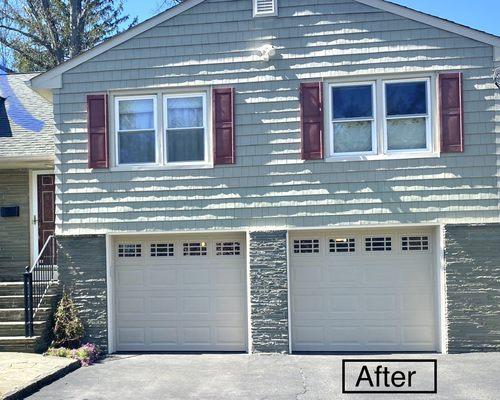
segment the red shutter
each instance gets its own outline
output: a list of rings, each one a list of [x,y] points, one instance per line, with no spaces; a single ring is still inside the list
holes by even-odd
[[[446,153],[464,152],[464,133],[463,110],[463,104],[462,73],[447,73],[439,75],[440,103],[441,148],[441,152]]]
[[[323,158],[323,107],[322,84],[320,81],[313,83],[302,83],[300,86],[300,101],[301,123],[301,155],[303,160],[317,160]]]
[[[214,145],[214,162],[216,165],[231,164],[235,164],[235,130],[234,107],[234,88],[223,88],[221,89],[213,89],[212,102],[213,100],[213,107]]]
[[[87,95],[87,118],[88,140],[88,164],[89,168],[109,168],[108,155],[108,118],[107,95],[105,94]]]

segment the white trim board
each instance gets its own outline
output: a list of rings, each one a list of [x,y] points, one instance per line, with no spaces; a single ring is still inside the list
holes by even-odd
[[[126,31],[111,38],[78,56],[46,72],[35,77],[30,80],[32,87],[37,90],[62,88],[62,74],[91,59],[162,23],[203,2],[205,0],[188,0],[149,19]],[[487,44],[500,48],[500,37],[453,22],[383,0],[355,0],[360,3],[394,14],[407,18],[447,31]]]

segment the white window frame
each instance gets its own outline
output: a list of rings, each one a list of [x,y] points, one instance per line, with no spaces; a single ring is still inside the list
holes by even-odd
[[[126,167],[132,167],[137,166],[144,167],[157,166],[159,163],[159,145],[160,147],[159,138],[158,122],[157,95],[134,95],[132,96],[121,96],[115,97],[114,108],[114,134],[115,162],[117,166]],[[120,132],[127,132],[127,130],[123,131],[120,130],[119,119],[119,105],[121,101],[132,101],[135,100],[153,100],[153,113],[155,137],[155,162],[151,163],[120,163],[119,148]],[[133,132],[148,132],[153,129],[141,129],[139,130],[133,130]]]
[[[332,78],[325,81],[324,90],[329,93],[325,97],[325,108],[330,111],[324,113],[325,134],[329,135],[324,139],[327,146],[325,161],[330,162],[362,161],[367,160],[382,160],[424,158],[440,158],[439,127],[438,92],[437,73],[416,73],[414,74],[390,74],[371,77],[362,77]],[[332,100],[332,87],[339,86],[347,86],[364,85],[375,82],[375,94],[376,100],[374,104],[375,134],[376,145],[374,154],[333,153]],[[427,81],[428,118],[427,123],[427,149],[392,150],[387,152],[386,118],[385,89],[385,83],[400,82],[410,82],[412,81]]]
[[[385,154],[412,153],[427,153],[432,151],[432,115],[431,92],[430,88],[431,86],[431,78],[414,78],[411,79],[383,80],[383,113],[384,139],[383,141]],[[387,116],[387,104],[386,100],[387,84],[400,83],[411,83],[414,82],[426,82],[426,97],[427,105],[426,103],[427,113],[425,114],[419,114],[399,116]],[[412,149],[388,150],[388,139],[387,120],[394,120],[411,119],[414,118],[426,118],[426,148],[422,149]]]
[[[273,11],[271,12],[267,12],[263,13],[257,11],[257,1],[259,0],[253,0],[253,17],[264,17],[277,16],[278,14],[278,0],[272,0],[273,2]]]
[[[213,145],[212,141],[213,129],[212,118],[209,117],[212,112],[210,87],[193,89],[186,88],[166,89],[161,88],[155,91],[139,91],[127,90],[114,93],[110,93],[109,102],[110,114],[114,116],[110,118],[110,139],[111,171],[128,171],[161,170],[202,169],[209,169],[214,168],[213,153]],[[183,97],[203,96],[204,102],[205,158],[203,161],[166,163],[166,136],[164,132],[166,124],[165,118],[163,96],[174,97],[176,96]],[[150,99],[154,98],[155,115],[156,149],[156,163],[126,164],[119,164],[119,140],[118,136],[119,108],[119,100]]]
[[[162,137],[164,144],[163,155],[165,165],[174,167],[185,166],[205,166],[210,163],[209,156],[210,136],[209,132],[207,112],[207,94],[202,92],[193,93],[172,94],[168,93],[163,93],[163,124]],[[201,97],[203,106],[203,127],[177,128],[174,130],[181,130],[204,129],[204,159],[197,161],[175,162],[168,162],[168,152],[166,136],[168,129],[173,129],[175,128],[168,128],[168,112],[167,103],[168,99],[177,98],[189,98],[191,97]]]
[[[332,84],[329,85],[329,120],[330,132],[329,136],[330,154],[331,157],[338,157],[361,156],[377,154],[377,119],[376,86],[376,81],[367,81],[365,82],[356,82]],[[372,117],[370,118],[365,117],[355,118],[334,119],[333,110],[333,89],[337,87],[355,87],[357,86],[371,86],[372,90]],[[372,142],[372,150],[365,152],[350,152],[336,153],[334,147],[334,123],[357,122],[363,122],[372,121],[372,132],[371,136]]]

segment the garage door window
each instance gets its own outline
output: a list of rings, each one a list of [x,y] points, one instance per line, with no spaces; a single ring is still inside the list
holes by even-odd
[[[174,244],[172,243],[152,243],[151,246],[150,251],[151,257],[174,257]]]
[[[319,253],[319,240],[317,239],[301,239],[299,240],[294,240],[294,254],[310,254]]]
[[[207,244],[204,242],[190,242],[188,243],[184,243],[183,246],[183,255],[186,256],[206,256],[207,254]]]
[[[429,236],[403,236],[401,245],[403,251],[429,251]]]
[[[350,253],[355,252],[355,238],[337,238],[333,239],[329,239],[329,247],[330,253]]]
[[[241,246],[240,242],[217,242],[216,245],[216,255],[219,256],[239,256],[241,253]]]
[[[123,258],[134,258],[141,257],[142,255],[142,248],[141,244],[119,244],[118,247],[118,257]]]
[[[392,249],[392,241],[391,237],[368,237],[366,238],[365,239],[365,250],[368,252],[372,252],[391,251]]]

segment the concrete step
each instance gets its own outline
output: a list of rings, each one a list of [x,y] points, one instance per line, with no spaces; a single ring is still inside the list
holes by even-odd
[[[0,282],[0,296],[5,296],[16,295],[20,296],[24,295],[24,282]],[[57,293],[58,281],[54,281],[49,289],[48,288],[47,294],[53,294]]]
[[[0,322],[0,338],[17,336],[18,337],[25,337],[25,325],[24,321],[21,322]],[[34,330],[35,334],[41,334],[45,328],[46,322],[44,321],[34,321]]]
[[[20,281],[16,282],[0,282],[0,295],[21,295],[21,297],[24,293],[24,283]]]
[[[16,352],[33,353],[35,350],[35,342],[41,337],[37,336],[29,338],[13,336],[11,337],[0,337],[0,351],[5,352]]]
[[[6,296],[0,294],[0,309],[17,308],[24,308],[24,295],[4,295]],[[42,306],[47,307],[51,305],[57,295],[55,294],[47,294],[44,298],[42,302]]]
[[[25,322],[25,308],[9,308],[7,309],[0,309],[0,322]],[[35,321],[46,321],[51,311],[51,308],[45,307],[41,307],[37,309],[34,317]]]

